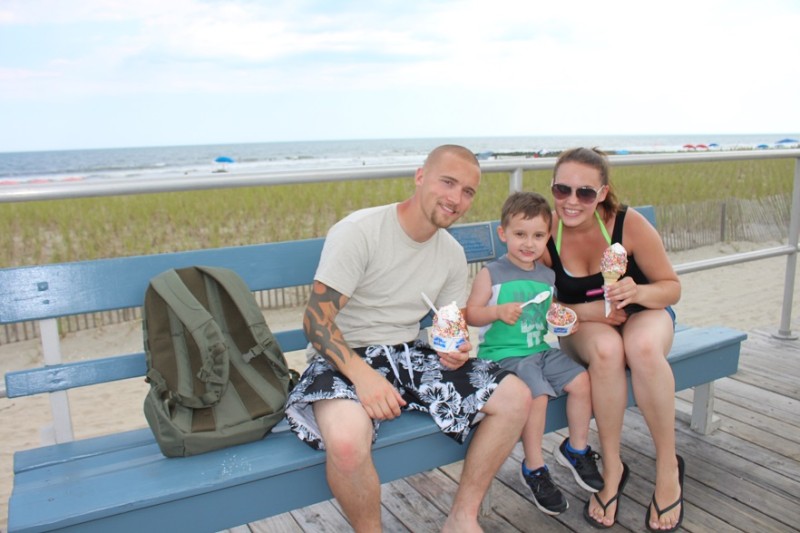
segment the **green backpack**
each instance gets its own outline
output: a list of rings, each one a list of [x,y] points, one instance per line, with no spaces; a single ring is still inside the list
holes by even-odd
[[[230,269],[198,266],[167,271],[151,279],[145,295],[143,314],[143,330],[147,369],[146,380],[151,387],[144,401],[144,413],[163,454],[169,457],[194,455],[229,446],[261,439],[283,418],[286,399],[297,374],[288,368],[286,360],[248,287],[236,273]]]

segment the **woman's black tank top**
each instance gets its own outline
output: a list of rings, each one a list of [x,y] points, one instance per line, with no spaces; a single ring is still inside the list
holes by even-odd
[[[586,295],[587,291],[603,287],[603,277],[599,271],[595,274],[583,277],[573,277],[566,273],[555,246],[552,234],[547,244],[552,263],[552,267],[556,274],[555,284],[557,291],[557,301],[566,304],[582,303],[604,299],[602,294],[590,297]],[[623,277],[630,276],[638,284],[648,284],[649,281],[639,268],[633,255],[629,254],[627,269]],[[612,243],[618,242],[622,244],[623,225],[628,207],[622,204],[617,213],[612,238]],[[626,312],[630,314],[645,309],[637,304],[631,304],[625,307]]]

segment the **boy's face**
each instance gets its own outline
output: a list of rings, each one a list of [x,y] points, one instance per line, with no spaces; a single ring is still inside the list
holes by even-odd
[[[543,255],[550,233],[550,228],[543,217],[539,216],[529,219],[523,218],[523,213],[512,216],[508,224],[498,228],[498,233],[501,240],[507,244],[509,258],[516,266],[529,270],[533,268],[533,263]]]

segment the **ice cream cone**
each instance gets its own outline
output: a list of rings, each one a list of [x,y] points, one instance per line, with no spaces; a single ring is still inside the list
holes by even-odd
[[[621,276],[619,272],[606,271],[602,273],[604,281],[604,286],[610,286],[614,284],[618,281]],[[605,302],[605,316],[608,317],[611,311],[611,303],[606,297]]]

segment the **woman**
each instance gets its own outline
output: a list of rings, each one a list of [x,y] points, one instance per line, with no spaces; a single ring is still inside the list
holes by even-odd
[[[604,488],[586,503],[583,516],[593,527],[606,528],[613,526],[620,504],[619,498],[628,479],[629,469],[620,458],[620,440],[627,400],[626,367],[630,368],[635,398],[649,428],[656,450],[656,486],[645,520],[650,531],[675,531],[680,525],[684,514],[682,497],[683,461],[675,452],[674,378],[666,357],[671,347],[674,333],[674,315],[670,307],[680,298],[680,282],[670,263],[659,235],[642,215],[618,202],[609,180],[609,166],[605,155],[597,149],[577,148],[562,153],[555,166],[552,188],[555,210],[551,235],[544,261],[556,271],[556,286],[559,300],[576,310],[581,324],[577,332],[560,340],[562,348],[587,364],[592,383],[593,406],[603,455]],[[614,242],[622,243],[628,254],[627,272],[615,283],[599,291],[603,284],[600,265],[604,251]],[[607,315],[604,298],[611,304]]]

